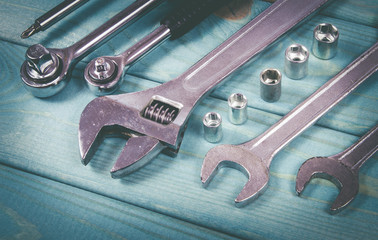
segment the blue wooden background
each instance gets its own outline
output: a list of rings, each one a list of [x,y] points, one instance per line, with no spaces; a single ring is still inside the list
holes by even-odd
[[[19,36],[36,18],[60,2],[60,0],[5,0],[0,3],[0,239],[233,239],[238,238],[261,239],[378,239],[378,168],[376,155],[363,166],[360,173],[360,193],[350,206],[338,215],[328,215],[327,210],[338,193],[336,186],[325,180],[317,179],[312,181],[301,198],[295,195],[295,176],[302,162],[313,156],[325,156],[337,153],[348,147],[378,122],[378,74],[374,75],[313,126],[281,151],[272,162],[269,186],[266,192],[253,203],[243,208],[234,208],[233,201],[247,180],[243,174],[233,169],[223,168],[206,189],[202,188],[199,176],[203,158],[209,149],[217,145],[204,141],[201,119],[207,111],[218,111],[223,117],[224,137],[220,144],[239,144],[259,135],[378,40],[378,0],[337,0],[304,24],[294,30],[230,77],[228,81],[214,92],[199,105],[190,118],[180,152],[176,158],[161,154],[150,164],[125,178],[116,180],[110,177],[109,171],[125,143],[124,139],[107,137],[88,166],[83,166],[80,161],[77,131],[81,111],[94,97],[85,85],[82,76],[85,65],[94,57],[121,53],[157,26],[161,16],[171,8],[170,3],[164,3],[81,61],[76,67],[71,81],[62,93],[47,99],[35,98],[24,89],[18,73],[27,47],[36,43],[59,48],[71,45],[131,3],[133,0],[91,1],[48,30],[23,41]],[[255,0],[253,4],[241,4],[247,16],[230,19],[221,14],[211,16],[184,37],[175,41],[168,41],[130,68],[125,81],[118,93],[138,91],[159,85],[178,76],[268,6],[267,2]],[[287,46],[296,42],[311,48],[313,27],[322,22],[333,23],[340,30],[339,51],[333,60],[320,60],[310,55],[308,76],[302,80],[292,80],[283,75],[282,97],[277,103],[267,103],[259,98],[259,73],[268,66],[283,70],[283,55]],[[248,121],[242,126],[232,125],[227,119],[227,97],[234,92],[244,93],[249,98]]]

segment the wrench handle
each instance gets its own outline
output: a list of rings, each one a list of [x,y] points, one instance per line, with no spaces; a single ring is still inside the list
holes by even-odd
[[[136,1],[120,12],[102,25],[81,40],[76,43],[69,48],[73,53],[73,58],[77,58],[89,52],[89,50],[100,43],[104,43],[107,38],[120,30],[127,25],[132,23],[135,20],[140,17],[149,10],[161,3],[164,0],[136,0]]]
[[[348,148],[344,151],[332,157],[337,158],[353,170],[358,170],[364,163],[367,160],[378,150],[378,125],[376,125],[367,133],[362,137],[354,144]]]
[[[193,0],[189,1],[184,1],[183,5],[178,9],[177,9],[161,20],[161,24],[166,26],[170,29],[171,35],[171,40],[176,39],[188,32],[202,21],[212,13],[221,7],[230,2],[230,0]]]
[[[185,109],[187,106],[187,112],[183,108],[180,113],[189,113],[198,102],[226,79],[230,74],[254,57],[263,51],[264,49],[286,33],[296,25],[300,23],[327,3],[329,0],[277,0],[277,1],[248,23],[224,42],[208,54],[180,76],[165,86],[169,85],[173,92],[166,95],[169,98],[180,102],[185,101]],[[174,91],[179,86],[186,94],[175,94]],[[178,117],[187,118],[184,114]],[[187,98],[183,100],[183,95]]]
[[[270,128],[257,138],[243,144],[243,146],[254,151],[254,153],[259,154],[262,159],[266,162],[266,166],[269,166],[271,161],[276,153],[282,149],[283,147],[317,121],[321,117],[362,83],[366,79],[376,71],[378,66],[378,42],[356,59],[333,78],[327,82],[309,97],[296,107]]]

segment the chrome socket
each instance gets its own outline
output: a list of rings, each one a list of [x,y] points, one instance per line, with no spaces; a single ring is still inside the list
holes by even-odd
[[[275,69],[270,69],[270,68],[262,71],[260,75],[260,95],[263,100],[267,102],[273,102],[278,101],[281,95],[281,82],[282,76],[279,70]]]
[[[223,134],[222,129],[222,120],[221,115],[215,112],[209,112],[204,116],[203,120],[204,132],[204,138],[209,142],[214,143],[219,142],[222,138]]]
[[[228,99],[228,103],[229,107],[228,113],[229,121],[232,123],[237,125],[242,124],[247,120],[247,107],[248,101],[245,95],[244,95],[240,93],[232,93]]]
[[[314,35],[313,40],[312,50],[314,55],[319,58],[322,59],[330,59],[334,57],[336,55],[339,35],[339,31],[338,30],[334,25],[326,23],[322,23],[315,27],[313,34]]]
[[[309,52],[306,47],[300,44],[292,44],[286,49],[285,54],[285,67],[284,69],[286,76],[292,79],[299,79],[303,78],[307,75],[308,71],[308,64]]]

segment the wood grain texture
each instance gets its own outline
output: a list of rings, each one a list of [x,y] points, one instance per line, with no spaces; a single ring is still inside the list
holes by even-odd
[[[77,129],[81,112],[88,102],[94,98],[83,82],[82,72],[86,64],[92,57],[120,53],[156,26],[161,13],[169,10],[169,4],[164,4],[108,42],[77,65],[71,81],[62,93],[47,99],[35,99],[24,89],[19,78],[19,69],[28,45],[39,42],[55,47],[70,45],[132,1],[113,0],[98,8],[105,1],[92,1],[53,27],[51,31],[43,32],[26,41],[20,41],[19,35],[37,16],[60,1],[40,1],[37,6],[33,1],[0,1],[1,22],[0,31],[0,157],[0,174],[1,184],[0,205],[1,233],[15,234],[19,229],[16,221],[6,221],[12,213],[20,223],[31,222],[30,236],[54,239],[67,226],[66,236],[97,238],[166,238],[170,239],[205,238],[294,239],[375,239],[378,235],[378,177],[377,154],[360,169],[360,193],[348,208],[335,217],[325,211],[339,192],[334,185],[324,180],[313,180],[300,199],[294,192],[296,172],[303,161],[312,156],[327,156],[341,151],[350,145],[377,123],[377,73],[373,76],[312,127],[282,150],[274,159],[271,166],[271,177],[267,191],[256,201],[242,209],[235,208],[232,203],[247,179],[239,172],[229,168],[222,169],[206,189],[202,188],[199,176],[203,158],[208,150],[216,145],[202,139],[201,117],[210,110],[219,112],[223,117],[224,138],[220,144],[238,144],[257,136],[272,125],[360,54],[377,41],[378,30],[369,23],[377,4],[372,1],[358,1],[363,11],[354,13],[356,21],[351,21],[337,11],[325,10],[286,36],[256,59],[239,70],[223,85],[201,103],[191,116],[179,154],[175,159],[161,153],[150,165],[120,180],[111,179],[109,172],[125,143],[124,139],[106,138],[87,167],[80,163],[77,136]],[[129,69],[124,85],[118,93],[138,91],[159,85],[179,75],[262,10],[269,4],[255,0],[250,15],[240,20],[229,21],[213,15],[195,29],[176,41],[168,41]],[[282,97],[278,103],[265,103],[259,98],[258,75],[266,67],[283,68],[283,53],[288,45],[296,41],[311,48],[312,30],[320,22],[331,22],[339,28],[341,35],[338,55],[333,60],[326,61],[310,56],[310,75],[301,81],[290,80],[284,76]],[[233,92],[243,92],[249,99],[248,122],[237,127],[228,122],[226,98]],[[352,11],[356,4],[350,1],[336,1],[332,6]],[[366,24],[361,24],[362,15],[367,15]],[[58,225],[62,225],[55,232],[50,224]],[[40,219],[33,220],[33,215],[41,215]],[[93,16],[88,9],[96,10]],[[72,213],[64,213],[69,208]]]
[[[2,224],[1,239],[75,239],[161,239],[234,239],[232,237],[173,218],[146,210],[67,185],[0,165],[0,175],[2,180],[0,184],[0,218],[2,223],[12,223],[6,225]],[[6,229],[6,226],[12,226],[12,229]]]

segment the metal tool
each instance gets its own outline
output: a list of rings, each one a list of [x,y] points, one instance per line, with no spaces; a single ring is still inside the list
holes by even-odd
[[[240,30],[177,78],[154,88],[139,92],[118,95],[98,97],[89,103],[82,113],[79,125],[79,146],[83,165],[88,164],[101,140],[108,133],[118,133],[130,137],[111,171],[113,177],[121,177],[139,168],[148,162],[164,149],[173,153],[178,153],[188,118],[194,108],[213,88],[219,84],[236,69],[260,52],[286,32],[321,6],[328,0],[278,0],[262,13],[251,21]],[[284,16],[291,16],[285,21],[281,21]]]
[[[105,56],[94,59],[88,64],[84,72],[84,77],[91,91],[100,96],[112,93],[122,84],[124,76],[130,66],[153,49],[170,37],[173,39],[179,38],[198,24],[210,14],[230,1],[231,0],[196,0],[192,1],[184,1],[178,9],[174,9],[169,15],[162,19],[161,26],[145,37],[140,41],[119,55],[115,56]]]
[[[378,124],[362,137],[354,144],[344,151],[335,155],[328,157],[315,157],[309,159],[303,163],[298,172],[296,182],[296,191],[298,195],[300,195],[310,180],[317,177],[328,179],[335,183],[339,187],[340,192],[330,209],[331,213],[334,214],[339,212],[345,208],[354,199],[358,192],[359,188],[359,169],[378,149]]]
[[[231,123],[238,125],[242,124],[247,121],[248,115],[247,111],[248,109],[248,100],[246,96],[244,94],[240,93],[234,93],[229,96],[228,101],[228,107],[229,105],[228,112],[228,118]]]
[[[46,48],[40,44],[33,45],[27,50],[26,57],[26,61],[22,64],[20,72],[23,82],[27,90],[37,97],[49,97],[59,92],[65,87],[69,80],[71,71],[76,63],[83,57],[91,51],[102,42],[110,36],[121,29],[124,26],[141,16],[149,10],[161,3],[164,0],[138,0],[109,20],[84,38],[76,43],[67,48],[59,49]]]
[[[263,70],[260,75],[260,95],[263,100],[267,102],[273,102],[278,101],[281,95],[281,82],[282,76],[279,70],[275,69],[269,68],[264,70]]]
[[[292,44],[286,49],[285,54],[285,66],[284,68],[286,76],[287,76],[292,79],[299,79],[303,78],[307,75],[308,71],[308,66],[309,52],[306,47],[300,44]]]
[[[214,143],[218,142],[222,139],[223,135],[222,128],[222,119],[220,114],[215,112],[210,112],[206,113],[203,119],[204,134],[204,138],[209,142]]]
[[[359,57],[333,78],[326,83],[309,97],[261,135],[254,139],[245,143],[238,145],[221,145],[211,149],[207,154],[204,160],[201,172],[201,179],[204,186],[207,186],[211,180],[215,175],[218,168],[224,166],[232,167],[243,171],[249,179],[248,181],[235,201],[237,206],[243,206],[255,198],[266,189],[269,178],[269,166],[275,155],[287,144],[306,129],[314,123],[329,110],[344,98],[367,78],[377,70],[378,64],[378,43],[377,43]]]
[[[333,58],[337,53],[337,49],[339,36],[339,32],[337,28],[333,25],[328,23],[322,23],[315,27],[315,28],[313,32],[313,38],[312,51],[314,55],[318,58],[327,60]]]
[[[73,11],[85,3],[89,1],[90,0],[66,0],[56,6],[52,9],[35,20],[35,22],[26,30],[21,34],[21,38],[25,39],[41,31],[45,30]]]

